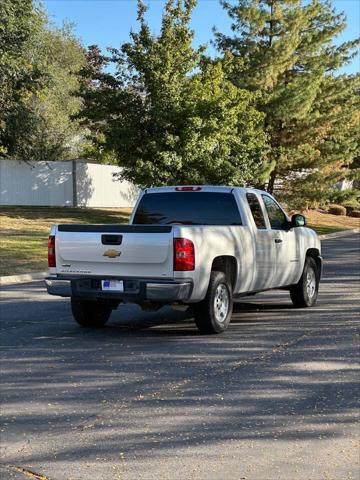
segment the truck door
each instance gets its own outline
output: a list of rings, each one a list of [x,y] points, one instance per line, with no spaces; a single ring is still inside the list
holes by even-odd
[[[276,247],[273,238],[273,233],[266,222],[263,210],[260,203],[262,203],[261,199],[254,193],[246,193],[247,202],[251,213],[250,219],[252,222],[252,228],[254,236],[254,257],[255,261],[253,267],[253,279],[251,289],[253,291],[271,288],[274,284],[274,280],[276,264]]]
[[[271,228],[272,243],[275,247],[275,254],[276,262],[274,275],[272,283],[274,287],[285,286],[293,284],[299,268],[299,247],[296,234],[293,229],[289,229],[289,220],[284,212],[277,202],[273,198],[266,194],[262,194],[262,198]]]

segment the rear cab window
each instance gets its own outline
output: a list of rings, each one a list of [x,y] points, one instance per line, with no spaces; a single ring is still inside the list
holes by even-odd
[[[255,224],[258,229],[266,229],[266,224],[262,209],[259,201],[257,197],[254,193],[247,193],[246,195],[247,201],[249,205],[253,219]]]
[[[166,192],[162,193],[145,193],[140,201],[134,216],[133,224],[156,224],[163,225],[172,224],[195,225],[242,225],[242,221],[236,199],[232,193],[214,192]]]

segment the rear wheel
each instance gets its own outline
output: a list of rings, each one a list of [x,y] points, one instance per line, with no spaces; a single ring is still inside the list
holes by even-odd
[[[85,327],[89,327],[98,328],[104,326],[108,320],[111,314],[112,310],[111,306],[110,306],[104,302],[83,300],[75,297],[71,297],[71,307],[73,316],[77,323]]]
[[[319,272],[315,261],[312,257],[307,257],[305,263],[303,272],[301,277],[298,283],[290,288],[290,296],[294,306],[297,307],[310,307],[315,305],[317,300],[319,285]]]
[[[209,285],[205,299],[197,304],[194,305],[194,310],[195,322],[201,333],[210,334],[221,333],[226,330],[230,322],[233,308],[232,288],[230,283],[223,272],[212,271],[211,273]]]

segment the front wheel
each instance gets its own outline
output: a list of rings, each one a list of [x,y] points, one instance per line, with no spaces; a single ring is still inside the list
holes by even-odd
[[[310,257],[307,257],[305,263],[303,272],[301,277],[298,283],[290,288],[290,296],[294,306],[297,307],[310,307],[315,305],[317,300],[319,285],[319,272],[318,268],[314,259]]]
[[[112,308],[104,302],[93,301],[83,300],[75,297],[71,297],[71,307],[73,316],[77,323],[84,327],[89,327],[98,328],[104,326],[108,320],[112,312]]]
[[[226,330],[230,322],[233,308],[232,288],[230,283],[223,272],[212,271],[211,273],[209,285],[205,299],[197,304],[194,305],[194,310],[195,322],[201,333],[210,334],[221,333]]]

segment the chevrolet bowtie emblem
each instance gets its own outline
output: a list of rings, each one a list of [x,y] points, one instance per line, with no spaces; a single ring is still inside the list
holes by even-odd
[[[108,250],[104,252],[103,256],[107,256],[109,258],[115,258],[120,256],[121,254],[121,252],[116,250]]]

